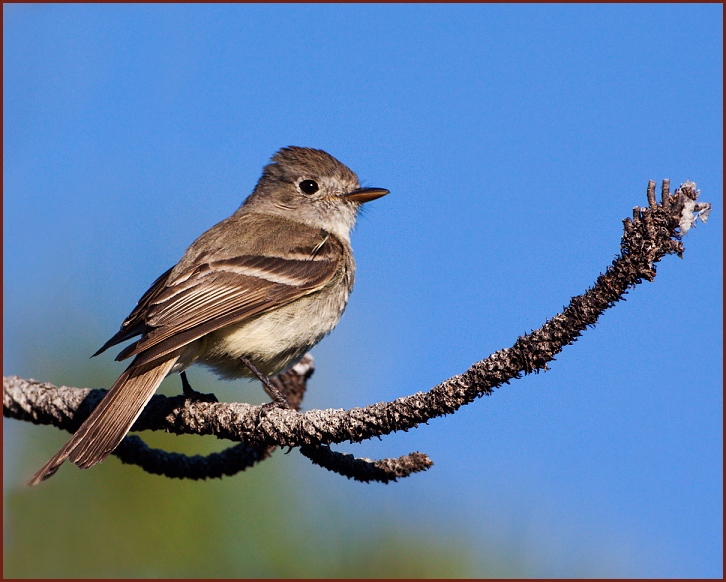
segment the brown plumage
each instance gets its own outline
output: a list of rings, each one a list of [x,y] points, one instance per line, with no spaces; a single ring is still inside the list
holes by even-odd
[[[197,363],[209,366],[222,377],[253,376],[244,360],[250,361],[266,375],[276,374],[293,365],[336,325],[346,305],[353,284],[355,267],[349,237],[360,204],[388,193],[380,189],[361,189],[354,173],[323,151],[303,148],[284,148],[273,157],[273,163],[266,166],[254,192],[232,216],[209,229],[191,245],[177,265],[160,276],[143,296],[117,332],[94,356],[123,341],[142,336],[119,353],[118,360],[136,356],[102,401],[65,446],[27,482],[32,486],[53,475],[66,458],[85,469],[105,459],[125,436],[165,376]]]
[[[63,448],[29,479],[27,484],[31,486],[37,484],[53,475],[67,458],[82,468],[87,468],[106,458],[119,444],[158,387],[160,383],[173,366],[178,358],[178,353],[175,357],[166,359],[162,363],[142,366],[131,365],[119,378],[106,396]]]

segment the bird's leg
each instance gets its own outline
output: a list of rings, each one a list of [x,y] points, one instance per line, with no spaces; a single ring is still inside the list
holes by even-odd
[[[267,376],[263,375],[249,359],[245,357],[239,358],[262,383],[265,390],[277,406],[284,408],[290,408],[290,404],[283,394],[276,388],[272,384]]]
[[[187,378],[185,371],[181,371],[180,374],[182,383],[183,393],[186,398],[195,401],[200,401],[216,403],[219,402],[217,398],[214,394],[205,394],[197,391],[192,388]]]

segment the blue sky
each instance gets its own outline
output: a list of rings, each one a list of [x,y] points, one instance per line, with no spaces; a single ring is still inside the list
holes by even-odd
[[[38,377],[39,354],[51,353],[71,370],[122,365],[85,358],[115,332],[142,293],[205,230],[234,211],[254,186],[262,167],[280,146],[321,147],[351,167],[365,185],[387,187],[392,194],[369,205],[352,238],[358,265],[356,287],[340,326],[313,351],[318,368],[305,403],[308,408],[361,406],[427,389],[535,329],[593,283],[618,252],[623,218],[644,201],[648,179],[694,180],[714,209],[708,222],[687,234],[685,259],[665,258],[653,283],[642,284],[558,357],[547,373],[524,378],[428,427],[341,449],[377,458],[425,450],[436,464],[430,472],[392,486],[363,486],[300,464],[299,480],[313,483],[321,498],[344,500],[364,522],[397,510],[425,529],[452,523],[479,547],[514,540],[547,566],[535,575],[597,572],[608,576],[722,576],[722,437],[723,13],[718,5],[4,5],[4,100],[4,373]],[[5,423],[6,454],[28,433]],[[256,388],[236,391],[224,382],[225,399],[255,397]],[[6,465],[5,487],[17,487],[26,476]],[[78,350],[52,345],[88,341]]]

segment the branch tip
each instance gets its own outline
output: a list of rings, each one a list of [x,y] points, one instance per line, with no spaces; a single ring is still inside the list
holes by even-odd
[[[434,418],[451,413],[499,387],[532,372],[548,369],[548,365],[565,346],[573,344],[585,329],[594,326],[603,312],[625,298],[630,288],[655,277],[657,263],[668,254],[683,255],[684,247],[681,239],[698,220],[706,222],[712,205],[696,201],[700,193],[693,182],[687,181],[671,194],[669,180],[663,180],[660,205],[655,202],[655,181],[649,181],[647,191],[648,207],[634,207],[631,218],[624,219],[621,252],[598,278],[594,286],[570,301],[563,311],[545,322],[540,328],[518,338],[512,347],[500,350],[428,391],[351,410],[315,410],[299,413],[307,382],[314,371],[314,361],[307,355],[293,368],[271,380],[277,390],[284,394],[294,409],[268,408],[240,403],[217,403],[190,401],[182,397],[154,396],[132,429],[163,430],[177,434],[209,434],[238,443],[225,451],[204,457],[192,457],[150,449],[137,437],[128,435],[114,453],[124,462],[137,464],[147,471],[172,477],[197,479],[233,474],[268,457],[276,446],[296,447],[314,463],[358,481],[390,482],[430,468],[433,464],[425,454],[415,453],[392,459],[370,460],[332,451],[328,445],[347,441],[355,442],[413,428]],[[40,424],[48,424],[74,432],[107,392],[103,391],[54,386],[16,377],[4,377],[3,416]]]

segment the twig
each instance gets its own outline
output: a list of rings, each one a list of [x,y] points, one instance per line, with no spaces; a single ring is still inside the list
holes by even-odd
[[[115,452],[125,460],[138,464],[147,470],[171,476],[195,478],[218,476],[241,470],[267,457],[275,446],[300,447],[301,452],[316,464],[358,480],[388,482],[428,468],[433,464],[424,454],[415,453],[396,459],[373,461],[331,451],[326,445],[347,441],[356,442],[415,427],[435,417],[452,413],[462,406],[523,375],[547,369],[547,364],[567,345],[573,343],[588,326],[593,326],[603,312],[625,296],[628,290],[645,280],[652,281],[656,274],[655,264],[668,254],[682,255],[684,248],[680,238],[699,220],[707,221],[710,204],[697,202],[698,194],[694,183],[687,182],[672,194],[667,179],[662,186],[660,205],[655,200],[655,182],[649,182],[647,190],[648,208],[634,207],[632,219],[625,218],[620,254],[597,280],[593,288],[572,299],[567,307],[537,330],[518,338],[512,347],[497,351],[462,374],[452,377],[425,393],[421,392],[389,402],[348,410],[314,410],[303,413],[298,412],[307,379],[313,371],[312,359],[303,361],[290,371],[274,379],[275,387],[286,395],[294,409],[271,408],[239,403],[212,403],[155,395],[134,426],[132,430],[163,430],[179,434],[208,434],[244,444],[207,459],[145,450],[132,440]],[[73,432],[106,392],[54,386],[7,376],[4,380],[4,415],[38,424],[50,424]],[[193,465],[203,469],[184,469]]]

